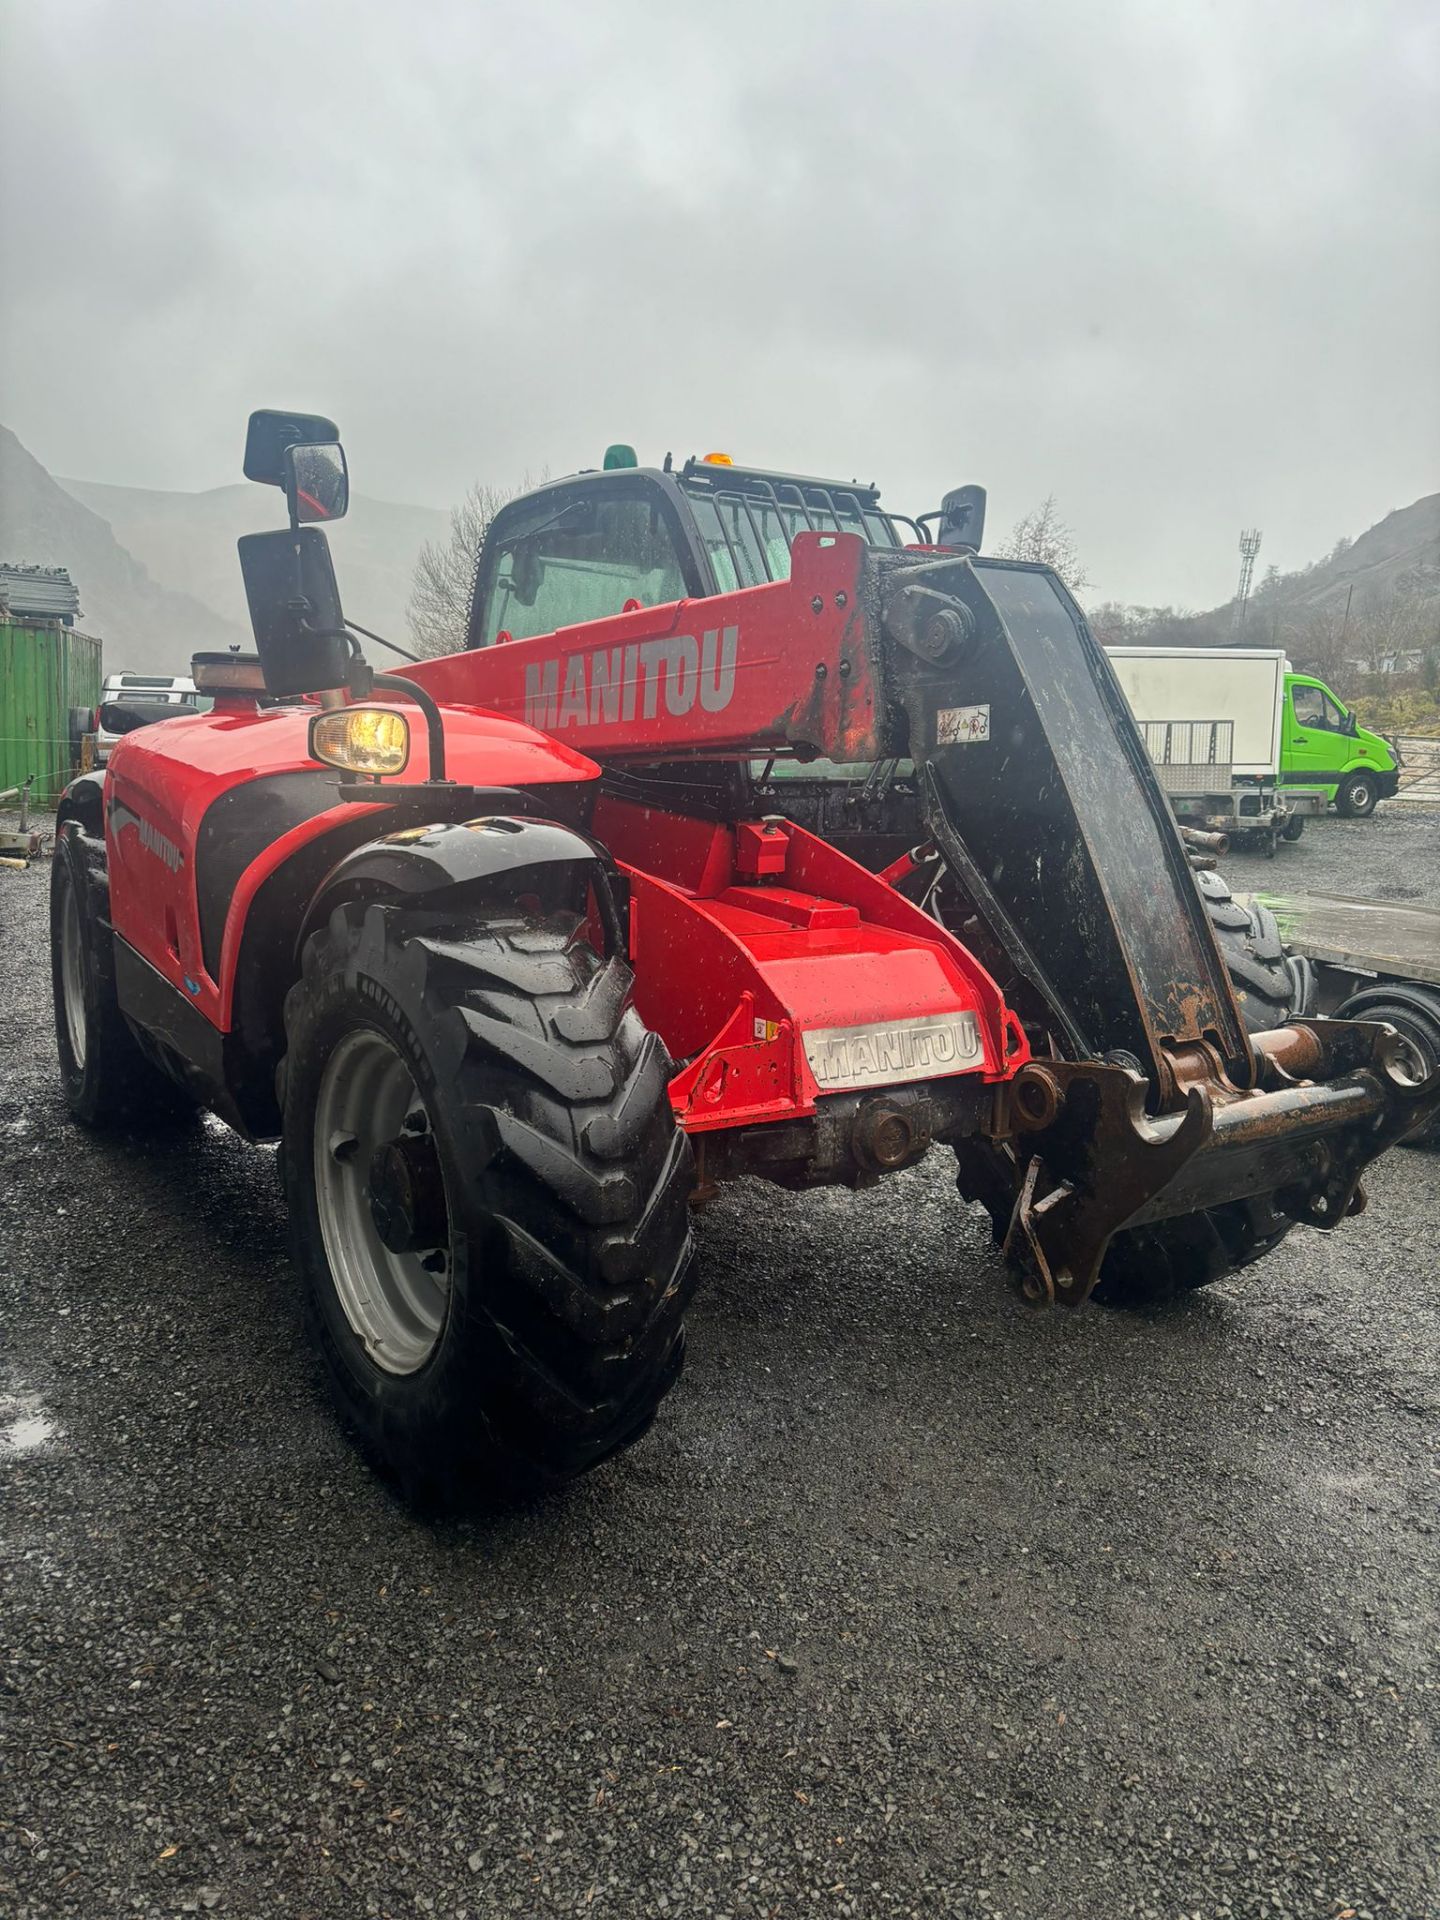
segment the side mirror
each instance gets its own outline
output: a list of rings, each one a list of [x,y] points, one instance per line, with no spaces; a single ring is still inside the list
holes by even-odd
[[[521,605],[529,608],[534,605],[542,583],[542,563],[537,547],[527,541],[518,545],[513,554],[511,584],[514,600]]]
[[[243,535],[237,545],[255,639],[268,693],[279,697],[338,688],[347,683],[353,650],[344,623],[331,556],[324,533],[311,527]]]
[[[316,444],[304,443],[289,446],[284,453],[285,491],[293,527],[344,517],[348,507],[348,469],[343,447],[337,442]]]
[[[324,417],[276,410],[257,410],[249,416],[243,469],[245,478],[281,487],[287,485],[286,451],[298,445],[338,444],[339,432],[334,422]]]
[[[972,484],[950,491],[942,499],[936,539],[938,545],[978,553],[982,545],[987,501],[986,488]]]

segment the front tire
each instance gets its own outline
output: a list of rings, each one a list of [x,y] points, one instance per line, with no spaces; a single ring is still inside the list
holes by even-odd
[[[58,1061],[63,1091],[73,1116],[88,1127],[146,1129],[170,1126],[194,1116],[195,1100],[146,1057],[121,1013],[116,992],[113,940],[109,916],[109,887],[104,843],[73,820],[63,821],[57,831],[50,890],[52,987]]]
[[[1371,775],[1364,773],[1355,773],[1341,783],[1336,800],[1337,811],[1343,816],[1351,818],[1364,818],[1373,814],[1379,798],[1378,786]]]
[[[691,1155],[668,1102],[669,1057],[630,1004],[631,971],[620,956],[600,959],[576,915],[510,911],[494,916],[351,903],[340,907],[305,946],[302,978],[287,997],[282,1163],[310,1330],[340,1408],[372,1458],[421,1504],[544,1493],[638,1440],[682,1366],[684,1309],[694,1278],[689,1215]]]

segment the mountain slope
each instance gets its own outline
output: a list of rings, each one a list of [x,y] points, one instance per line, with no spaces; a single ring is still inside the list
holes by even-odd
[[[11,431],[0,426],[0,556],[17,563],[66,566],[80,592],[83,629],[103,638],[105,670],[183,671],[195,649],[220,649],[249,641],[248,626],[229,621],[199,599],[161,584],[118,540],[106,520],[61,488]]]
[[[1342,540],[1326,557],[1291,573],[1266,573],[1249,600],[1243,627],[1237,628],[1235,601],[1204,612],[1107,604],[1087,609],[1092,627],[1104,643],[1180,646],[1271,645],[1288,647],[1295,661],[1338,673],[1342,665],[1432,643],[1440,621],[1440,492],[1393,511],[1352,541]]]
[[[135,489],[65,478],[59,485],[109,523],[119,541],[158,579],[198,598],[248,633],[249,623],[235,545],[238,535],[284,525],[284,501],[279,490],[246,482],[197,494]],[[409,644],[404,612],[416,560],[424,542],[446,536],[450,518],[443,512],[353,496],[348,517],[329,531],[343,606],[356,620],[405,646]]]
[[[1347,545],[1342,545],[1326,559],[1298,573],[1280,576],[1269,590],[1283,595],[1285,604],[1314,607],[1343,601],[1353,587],[1356,604],[1378,602],[1395,594],[1440,598],[1440,493],[1434,493],[1391,513]]]

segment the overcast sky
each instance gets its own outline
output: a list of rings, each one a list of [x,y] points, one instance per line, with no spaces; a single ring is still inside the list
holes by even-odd
[[[985,482],[996,531],[1053,489],[1100,595],[1207,606],[1232,591],[1241,524],[1265,529],[1260,564],[1298,565],[1440,482],[1440,13],[1431,0],[1074,4],[619,0],[122,0],[4,0],[0,38],[0,415],[52,472],[137,486],[203,488],[237,479],[246,413],[255,404],[313,408],[339,419],[361,492],[447,507],[470,482],[595,465],[609,440],[632,440],[644,461],[719,448],[756,464],[879,481],[893,506],[924,510],[951,484]]]

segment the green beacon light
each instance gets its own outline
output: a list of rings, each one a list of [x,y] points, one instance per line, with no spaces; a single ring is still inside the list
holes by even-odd
[[[636,453],[633,447],[624,443],[615,443],[606,448],[602,468],[607,471],[621,469],[636,468],[638,464]]]

